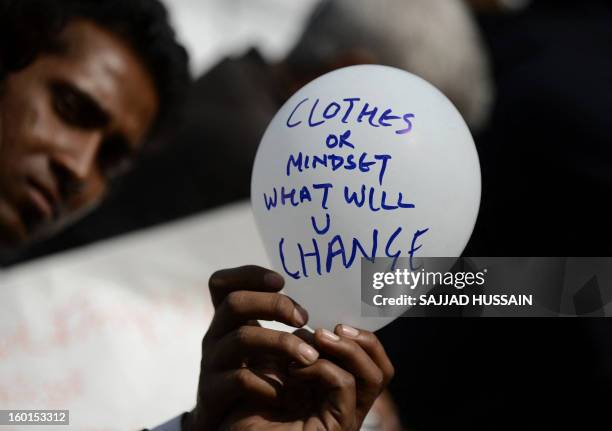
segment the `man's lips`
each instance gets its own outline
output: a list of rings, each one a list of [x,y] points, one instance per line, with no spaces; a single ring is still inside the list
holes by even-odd
[[[56,206],[52,196],[50,196],[47,190],[34,181],[28,180],[26,187],[28,199],[32,205],[40,214],[41,218],[47,221],[52,221],[56,216]]]

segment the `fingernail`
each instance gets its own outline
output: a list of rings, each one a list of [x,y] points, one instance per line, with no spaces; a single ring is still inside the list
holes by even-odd
[[[283,380],[279,374],[279,373],[271,371],[269,372],[264,372],[263,375],[269,379],[270,379],[279,384],[279,385],[283,385]]]
[[[306,361],[308,363],[312,363],[316,361],[319,355],[317,351],[309,345],[305,343],[302,343],[298,346],[298,350],[301,355]]]
[[[282,276],[274,272],[269,272],[264,275],[264,283],[269,287],[278,289],[282,288],[284,284],[284,280]]]
[[[356,329],[350,326],[346,325],[340,325],[340,330],[343,334],[344,335],[351,337],[355,337],[359,335],[359,331]]]
[[[322,335],[328,339],[334,341],[339,341],[340,339],[341,338],[337,335],[326,329],[321,329]]]
[[[296,304],[293,311],[293,316],[295,321],[298,325],[300,327],[305,325],[308,319],[308,315],[306,311],[303,308]]]

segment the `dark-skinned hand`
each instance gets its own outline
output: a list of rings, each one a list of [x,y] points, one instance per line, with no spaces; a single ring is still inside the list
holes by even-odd
[[[216,314],[203,341],[203,355],[197,404],[186,420],[184,428],[190,431],[230,430],[235,431],[277,430],[282,431],[338,430],[357,431],[375,399],[393,376],[393,368],[381,344],[372,333],[338,325],[333,333],[319,329],[313,334],[302,329],[294,334],[263,328],[257,324],[257,319],[278,321],[297,328],[304,326],[309,318],[306,311],[287,296],[277,293],[283,288],[284,280],[276,273],[254,265],[215,272],[208,283]]]

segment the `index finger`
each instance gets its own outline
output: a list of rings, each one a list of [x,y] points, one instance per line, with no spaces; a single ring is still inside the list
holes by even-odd
[[[254,265],[248,265],[235,268],[223,269],[215,272],[209,279],[209,288],[213,304],[216,309],[231,292],[240,290],[266,292],[278,292],[284,287],[284,279],[280,274],[268,269]]]
[[[296,327],[303,327],[308,322],[308,312],[286,295],[275,293],[244,291],[236,291],[228,295],[216,311],[206,336],[216,339],[223,336],[232,330],[253,320],[272,320]]]

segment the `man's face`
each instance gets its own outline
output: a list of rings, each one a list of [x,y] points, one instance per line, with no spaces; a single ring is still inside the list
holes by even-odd
[[[0,246],[17,245],[54,230],[93,207],[105,194],[109,179],[123,169],[139,149],[157,114],[158,99],[152,77],[139,59],[121,39],[93,23],[85,20],[74,20],[67,25],[60,35],[62,49],[57,52],[40,54],[28,67],[8,76],[0,89]]]

